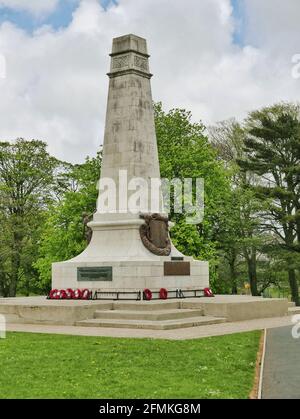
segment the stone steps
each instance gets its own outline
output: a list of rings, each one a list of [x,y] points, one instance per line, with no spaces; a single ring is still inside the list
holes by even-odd
[[[97,319],[105,319],[136,320],[146,320],[157,321],[179,319],[198,317],[203,316],[203,310],[181,309],[165,309],[163,310],[149,310],[145,311],[119,310],[99,310],[95,311],[94,317]]]
[[[181,302],[177,300],[165,300],[161,301],[134,301],[136,302],[130,301],[113,301],[113,309],[116,310],[142,311],[163,310],[173,310],[181,308]]]
[[[99,318],[88,320],[80,321],[76,322],[76,326],[95,327],[123,328],[136,329],[168,330],[192,327],[215,324],[223,323],[227,320],[224,318],[218,318],[210,316],[201,316],[199,317],[194,317],[190,318],[156,321],[144,320],[108,319],[99,319]]]
[[[295,302],[289,302],[288,305],[289,308],[295,307]]]
[[[295,307],[289,307],[288,310],[288,314],[291,315],[300,314],[300,307],[298,306],[299,307],[293,306]]]

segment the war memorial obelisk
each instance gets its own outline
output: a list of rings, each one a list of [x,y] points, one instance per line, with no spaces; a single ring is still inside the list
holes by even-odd
[[[169,223],[162,209],[162,199],[160,193],[150,201],[151,192],[150,187],[150,179],[159,179],[160,175],[150,80],[152,76],[149,70],[149,58],[146,40],[134,35],[127,35],[113,39],[109,77],[109,86],[99,196],[97,209],[89,225],[92,230],[92,241],[81,254],[70,260],[52,264],[52,288],[87,288],[95,290],[114,290],[118,291],[150,289],[154,291],[164,288],[171,290],[203,289],[209,286],[208,262],[194,260],[181,254],[173,245],[169,236]],[[143,207],[140,202],[135,211],[128,204],[130,200],[130,185],[134,179],[141,179],[141,187],[148,188],[148,200]],[[101,191],[101,186],[109,181],[116,185],[116,206],[113,210],[103,205],[103,194],[108,194],[107,190]],[[123,195],[125,185],[128,190],[128,199]],[[107,196],[107,201],[114,197]]]

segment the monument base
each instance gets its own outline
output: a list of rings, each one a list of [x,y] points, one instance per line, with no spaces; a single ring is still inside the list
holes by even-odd
[[[81,262],[74,262],[70,261],[55,263],[52,268],[52,289],[83,288],[87,288],[91,290],[116,290],[120,291],[133,290],[143,290],[147,288],[153,291],[163,288],[170,289],[203,289],[209,286],[209,271],[208,263],[203,261],[196,261],[191,258],[185,257],[180,261],[174,260],[170,257],[161,257],[154,261],[144,260],[117,261]]]
[[[154,292],[162,288],[171,289],[203,289],[209,286],[209,262],[195,260],[191,257],[185,256],[181,253],[171,244],[171,252],[169,256],[158,256],[152,253],[143,245],[140,235],[140,227],[145,221],[135,217],[125,220],[108,220],[103,216],[99,217],[101,221],[98,221],[98,215],[94,214],[94,221],[89,224],[93,231],[91,242],[81,254],[70,260],[52,264],[52,289],[83,288],[93,290],[115,290],[119,291],[134,290],[143,290],[147,288]]]

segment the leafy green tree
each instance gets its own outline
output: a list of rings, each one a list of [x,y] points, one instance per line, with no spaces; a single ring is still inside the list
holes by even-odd
[[[43,214],[52,198],[53,173],[58,162],[48,154],[45,143],[36,140],[28,141],[19,138],[14,143],[0,142],[0,216],[1,229],[3,233],[0,244],[0,251],[2,262],[0,282],[1,292],[6,296],[15,296],[20,276],[25,274],[26,270],[24,264],[25,253],[29,242],[42,222]]]
[[[98,193],[97,186],[97,182],[100,174],[101,158],[101,153],[95,158],[87,158],[84,164],[80,164],[72,166],[68,165],[68,171],[60,174],[60,185],[63,192],[59,194],[59,199],[50,206],[48,212],[48,216],[45,222],[39,249],[39,256],[37,260],[34,264],[34,268],[39,272],[39,278],[37,286],[42,292],[48,292],[51,286],[51,267],[52,263],[69,259],[81,253],[87,245],[83,220],[83,214],[87,214],[91,215],[95,212]]]
[[[259,184],[251,186],[258,198],[265,203],[263,228],[271,233],[277,239],[277,244],[284,253],[284,257],[288,265],[288,277],[293,301],[298,305],[300,304],[296,269],[299,269],[299,238],[300,178],[300,105],[287,103],[281,103],[271,107],[267,107],[251,113],[247,121],[247,128],[248,134],[245,140],[245,158],[238,161],[244,171],[250,171],[260,178]]]
[[[176,223],[171,232],[172,239],[175,245],[184,253],[199,259],[209,260],[212,284],[217,287],[216,263],[217,255],[218,238],[216,234],[215,225],[217,221],[221,216],[226,195],[229,190],[229,178],[222,162],[217,160],[217,155],[205,134],[205,126],[201,123],[193,122],[191,113],[182,109],[173,109],[166,113],[159,102],[155,107],[155,120],[161,173],[161,177],[171,180],[175,178],[181,179],[190,178],[195,179],[200,178],[204,179],[205,193],[204,192],[205,209],[204,220],[195,225],[186,223],[187,214],[176,214],[171,206],[170,219]]]
[[[244,157],[244,146],[247,132],[243,126],[236,120],[232,119],[220,123],[213,127],[209,127],[209,134],[211,143],[217,151],[219,157],[225,164],[231,174],[231,189],[224,203],[223,220],[220,220],[218,232],[219,240],[219,249],[221,257],[221,262],[225,261],[228,265],[227,273],[230,275],[230,281],[232,284],[232,292],[237,294],[239,285],[243,285],[249,281],[252,295],[261,295],[265,288],[267,283],[263,278],[259,278],[258,272],[259,258],[267,258],[263,252],[265,248],[265,243],[270,241],[268,235],[261,227],[261,213],[263,209],[263,203],[257,198],[255,193],[250,186],[258,183],[257,176],[250,171],[242,172],[237,162]],[[220,269],[224,270],[224,264],[220,263]],[[244,262],[246,265],[246,270],[241,266]],[[242,280],[241,281],[239,271],[242,271]]]

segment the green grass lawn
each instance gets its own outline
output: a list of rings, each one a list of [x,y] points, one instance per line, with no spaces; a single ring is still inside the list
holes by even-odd
[[[213,398],[247,398],[252,388],[257,350],[259,345],[260,331],[240,334],[186,341],[172,341],[162,340],[103,338],[21,333],[8,333],[7,338],[0,340],[0,398]]]

